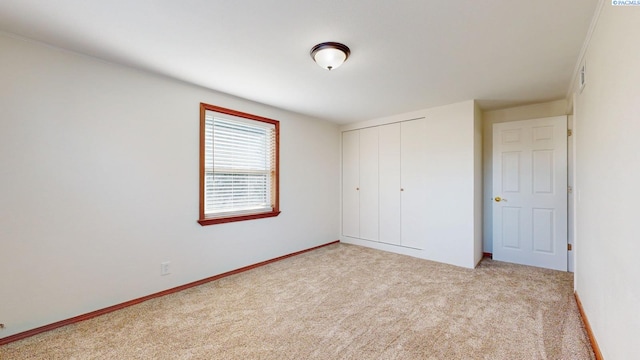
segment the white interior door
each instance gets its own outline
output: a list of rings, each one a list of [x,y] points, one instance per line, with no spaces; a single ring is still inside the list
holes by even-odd
[[[430,205],[429,200],[429,188],[424,185],[428,183],[428,167],[429,161],[425,143],[425,138],[428,133],[427,119],[420,119],[401,122],[401,231],[401,246],[419,249],[424,249],[429,231],[429,223],[426,218],[427,209]]]
[[[380,221],[379,226],[379,241],[390,244],[401,245],[401,190],[400,165],[401,161],[400,156],[401,127],[400,122],[379,127],[379,217]]]
[[[359,237],[359,148],[359,131],[349,131],[342,134],[342,146],[343,150],[342,157],[342,235],[352,237]]]
[[[497,260],[553,269],[567,271],[567,121],[566,116],[493,124],[493,258]]]
[[[378,208],[379,193],[378,188],[378,137],[379,127],[372,127],[360,130],[360,138],[359,142],[360,148],[359,152],[360,158],[359,162],[360,166],[359,183],[359,210],[360,238],[368,240],[377,241],[379,229]]]

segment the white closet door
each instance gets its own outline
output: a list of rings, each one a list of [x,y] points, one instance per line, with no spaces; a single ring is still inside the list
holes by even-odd
[[[378,241],[378,194],[378,127],[373,127],[360,130],[360,173],[359,177],[360,181],[359,192],[360,207],[359,211],[360,229],[360,239]]]
[[[429,204],[427,182],[427,166],[428,162],[425,141],[427,130],[427,119],[419,119],[401,123],[401,180],[402,184],[401,199],[401,245],[412,248],[423,249],[425,245],[428,228],[425,217]]]
[[[401,206],[400,153],[401,127],[400,123],[396,123],[379,127],[379,219],[379,241],[390,244],[401,245]]]
[[[359,225],[359,165],[359,131],[343,132],[342,146],[343,150],[342,155],[342,235],[356,238],[360,236]]]

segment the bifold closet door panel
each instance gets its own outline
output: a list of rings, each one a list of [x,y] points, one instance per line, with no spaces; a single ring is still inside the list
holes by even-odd
[[[379,126],[379,220],[379,241],[391,244],[400,245],[401,241],[401,188],[400,169],[401,161],[400,157],[401,141],[401,123]]]
[[[360,236],[359,229],[359,220],[360,216],[359,211],[360,206],[359,203],[359,149],[360,151],[359,141],[360,131],[350,131],[342,133],[342,235],[357,238]]]
[[[359,152],[360,156],[359,193],[359,198],[360,202],[359,207],[360,237],[362,239],[378,241],[378,227],[379,221],[378,204],[379,191],[378,180],[378,139],[379,127],[373,127],[360,130],[360,147]]]
[[[426,142],[428,127],[426,119],[420,119],[403,122],[401,126],[401,213],[401,245],[412,248],[424,249],[428,232],[428,223],[425,217],[428,208],[436,205],[429,204],[428,176],[428,154],[426,150]]]

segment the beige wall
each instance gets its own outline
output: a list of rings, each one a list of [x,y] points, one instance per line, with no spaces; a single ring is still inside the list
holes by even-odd
[[[483,148],[482,152],[483,162],[483,236],[484,252],[493,253],[492,200],[493,196],[492,183],[492,147],[493,143],[492,134],[492,124],[497,123],[531,119],[549,117],[563,115],[567,113],[567,100],[558,100],[555,101],[510,108],[497,110],[487,111],[483,112]]]
[[[482,111],[476,101],[474,105],[474,226],[475,264],[478,264],[483,258],[483,199],[483,172],[482,168],[483,134],[483,116]]]
[[[337,124],[321,121],[113,64],[0,34],[0,321],[7,327],[0,332],[3,337],[259,262],[338,239],[339,177],[339,132]],[[204,102],[281,120],[280,217],[202,227],[198,223],[199,102]],[[160,262],[171,261],[171,275],[160,277]]]
[[[586,85],[582,92],[577,91],[574,98],[574,131],[576,146],[576,177],[575,181],[576,213],[576,289],[603,355],[606,360],[627,359],[640,359],[640,268],[640,233],[638,226],[640,211],[640,193],[638,189],[640,182],[640,51],[640,7],[616,7],[605,1],[586,52]]]

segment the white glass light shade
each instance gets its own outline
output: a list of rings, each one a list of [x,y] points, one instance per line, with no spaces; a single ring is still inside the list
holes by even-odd
[[[326,48],[316,52],[314,59],[318,65],[326,69],[330,70],[338,68],[346,59],[346,54],[341,51],[337,49],[331,48]]]
[[[343,44],[331,42],[318,44],[311,49],[311,56],[318,65],[328,70],[335,69],[342,65],[349,56],[350,52],[349,48]]]

